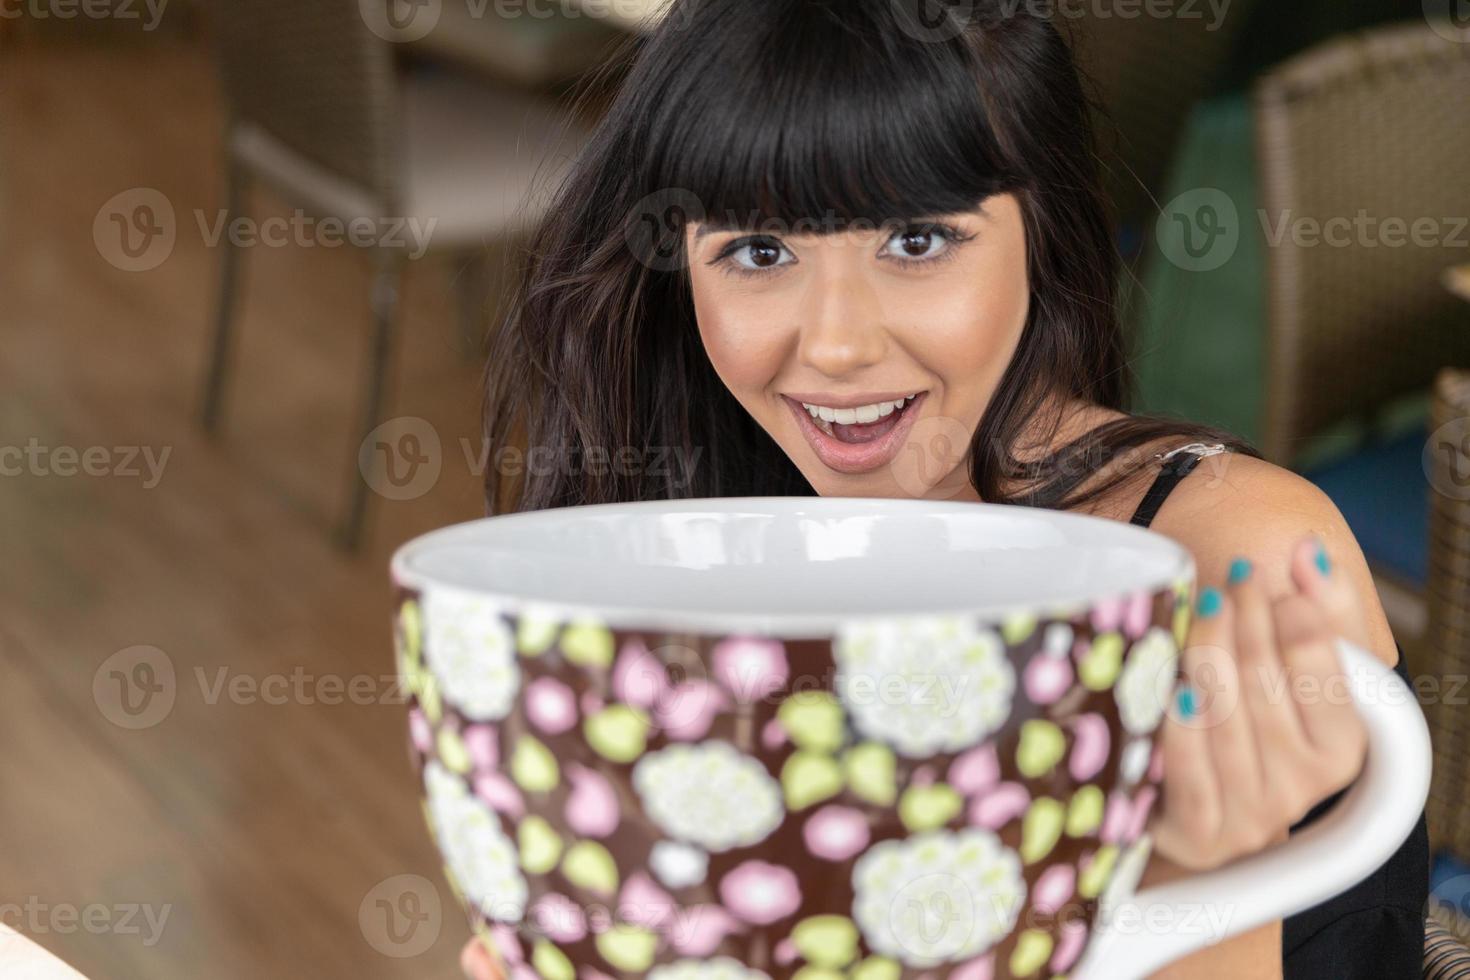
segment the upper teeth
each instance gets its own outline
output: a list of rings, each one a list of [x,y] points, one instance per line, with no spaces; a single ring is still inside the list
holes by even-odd
[[[912,394],[896,401],[886,401],[854,408],[834,408],[806,403],[801,403],[812,417],[824,421],[848,425],[873,422],[885,417],[915,398],[918,394]]]

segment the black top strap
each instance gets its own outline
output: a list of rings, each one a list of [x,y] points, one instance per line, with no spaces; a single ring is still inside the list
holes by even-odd
[[[1130,523],[1146,528],[1150,526],[1162,505],[1174,488],[1207,456],[1226,451],[1223,445],[1206,445],[1195,443],[1160,455],[1165,461],[1158,476],[1142,500]]]

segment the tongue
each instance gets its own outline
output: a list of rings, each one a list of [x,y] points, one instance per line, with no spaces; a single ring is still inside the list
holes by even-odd
[[[835,422],[831,423],[832,430],[837,439],[844,442],[859,444],[874,441],[883,437],[893,428],[903,410],[899,410],[891,413],[886,417],[872,423],[858,423],[849,425]]]

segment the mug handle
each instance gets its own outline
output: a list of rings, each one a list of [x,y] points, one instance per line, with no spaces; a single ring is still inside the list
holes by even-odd
[[[1189,953],[1329,900],[1367,877],[1397,851],[1417,823],[1427,798],[1432,765],[1428,725],[1413,693],[1392,668],[1359,647],[1340,638],[1336,642],[1341,664],[1366,731],[1369,746],[1363,770],[1341,799],[1312,825],[1267,849],[1218,868],[1125,895],[1111,909],[1106,922],[1098,920],[1084,955],[1070,975],[1076,980],[1125,980],[1143,977]]]

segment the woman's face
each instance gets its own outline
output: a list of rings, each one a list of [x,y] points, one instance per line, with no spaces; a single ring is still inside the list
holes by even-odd
[[[918,218],[911,225],[847,230],[829,235],[810,234],[811,229],[726,231],[693,224],[687,231],[693,299],[704,347],[719,377],[750,414],[767,430],[821,496],[973,498],[966,457],[969,443],[1016,348],[1028,313],[1026,243],[1020,205],[1013,194],[990,197],[975,211]]]

